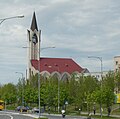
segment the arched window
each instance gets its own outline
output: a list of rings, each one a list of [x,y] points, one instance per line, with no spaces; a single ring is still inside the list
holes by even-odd
[[[37,36],[35,33],[32,37],[32,41],[35,45],[38,41]]]

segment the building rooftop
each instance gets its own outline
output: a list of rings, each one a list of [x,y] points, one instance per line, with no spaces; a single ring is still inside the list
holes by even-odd
[[[40,72],[45,71],[49,71],[47,72],[51,73],[55,71],[59,72],[60,73],[68,72],[70,74],[74,73],[72,72],[77,72],[81,73],[84,69],[76,63],[76,62],[69,58],[40,58],[39,62],[40,64]],[[37,70],[38,70],[38,60],[32,60],[31,63],[33,67]]]

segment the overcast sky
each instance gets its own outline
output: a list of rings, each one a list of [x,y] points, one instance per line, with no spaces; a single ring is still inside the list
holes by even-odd
[[[79,64],[82,68],[88,68],[90,72],[100,71],[100,61],[97,59],[89,59],[88,56],[95,56],[102,57],[103,61],[103,70],[105,71],[114,70],[114,62],[113,57],[120,55],[120,0],[0,0],[0,19],[20,15],[24,15],[25,17],[21,19],[13,19],[4,21],[0,26],[0,83],[2,84],[10,82],[16,84],[21,76],[21,74],[17,74],[14,72],[22,72],[25,77],[25,72],[27,65],[27,49],[22,48],[23,46],[27,46],[28,41],[27,36],[27,29],[30,29],[31,22],[34,10],[36,12],[36,16],[39,30],[42,30],[42,40],[41,47],[45,47],[54,46],[57,48],[53,49],[47,49],[41,52],[41,57],[52,57],[67,58],[71,58]]]

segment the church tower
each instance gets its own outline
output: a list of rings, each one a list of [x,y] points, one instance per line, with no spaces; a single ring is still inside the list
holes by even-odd
[[[85,70],[81,67],[75,62],[71,59],[67,58],[40,58],[40,50],[41,46],[40,48],[41,40],[41,30],[38,30],[37,22],[35,13],[34,11],[31,24],[30,29],[31,30],[27,30],[28,40],[28,64],[26,78],[28,79],[32,78],[30,77],[36,74],[36,73],[40,74],[45,77],[57,75],[59,78],[59,80],[65,79],[68,80],[71,75],[72,74],[76,72],[77,72],[79,76],[79,73],[83,73],[84,71]],[[51,68],[47,67],[50,66],[51,66]]]
[[[33,73],[32,66],[31,64],[32,60],[38,60],[39,62],[40,58],[40,40],[41,32],[42,31],[38,30],[36,16],[34,11],[31,25],[30,30],[27,30],[28,36],[28,50],[29,48],[28,55],[28,61],[29,59],[28,64],[28,73],[27,76],[28,74],[27,78],[29,79]]]

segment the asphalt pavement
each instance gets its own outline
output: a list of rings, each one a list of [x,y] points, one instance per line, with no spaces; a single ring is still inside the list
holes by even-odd
[[[34,119],[36,117],[28,114],[22,114],[13,112],[1,111],[0,112],[0,119]]]
[[[74,116],[65,116],[65,119],[87,119],[87,117]],[[52,115],[48,115],[45,117],[48,117],[50,119],[63,119],[63,117],[62,116]]]
[[[38,114],[30,114],[24,113],[23,115],[23,113],[9,112],[5,111],[1,111],[0,114],[0,119],[31,119],[38,118]],[[47,114],[41,114],[41,116],[49,117],[47,118],[49,119],[63,119],[62,115],[60,114],[49,114],[45,113]],[[86,117],[74,116],[70,116],[66,115],[65,119],[88,119]]]
[[[10,115],[14,118],[12,119],[33,119],[35,118],[23,115]]]
[[[0,111],[0,119],[31,119],[38,118],[38,114],[34,114],[22,113],[16,112],[10,111],[12,112],[8,111]],[[61,114],[53,114],[41,113],[41,117],[42,116],[48,117],[48,119],[62,119],[63,118]],[[67,115],[66,114],[65,119],[87,119],[87,117],[79,116],[73,116]],[[109,115],[112,117],[119,117],[120,119],[120,115]],[[99,113],[97,114],[96,112],[96,115],[101,115]],[[107,114],[104,114],[102,115],[107,116]],[[84,111],[83,113],[85,114]]]
[[[10,116],[6,115],[0,115],[0,119],[11,119]]]

